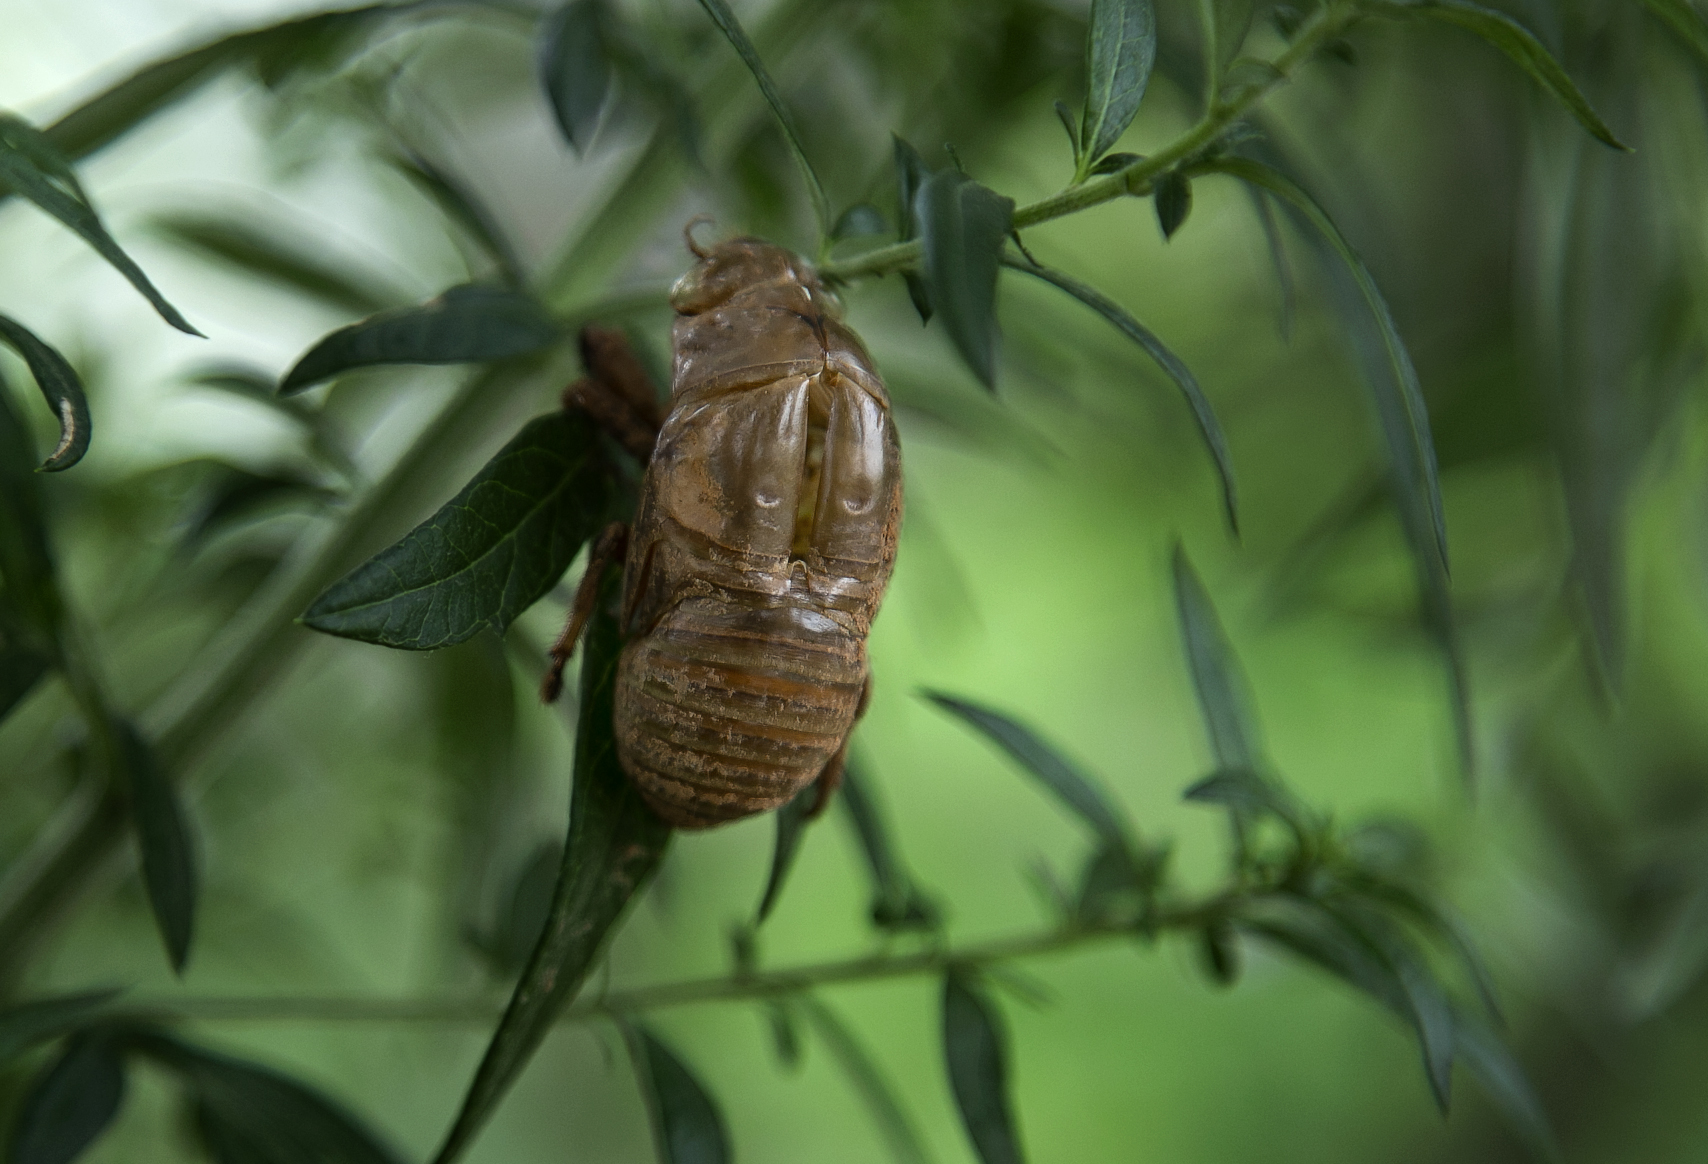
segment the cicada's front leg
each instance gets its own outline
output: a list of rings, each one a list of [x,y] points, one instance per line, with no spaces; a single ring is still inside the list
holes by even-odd
[[[613,565],[621,561],[626,551],[629,532],[627,524],[616,522],[606,527],[592,543],[587,569],[580,583],[566,619],[565,627],[549,651],[550,662],[541,684],[541,698],[544,703],[552,703],[561,692],[563,670],[596,606],[602,580],[606,571]]]

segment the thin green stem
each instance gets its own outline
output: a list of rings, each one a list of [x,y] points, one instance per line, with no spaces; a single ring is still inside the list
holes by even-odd
[[[636,1013],[692,1004],[756,1001],[790,996],[822,988],[940,974],[952,967],[982,967],[1063,952],[1111,940],[1149,939],[1164,933],[1193,931],[1251,901],[1275,891],[1267,889],[1235,889],[1159,909],[1141,925],[1130,920],[1103,922],[1071,921],[1052,928],[958,947],[936,946],[901,955],[883,954],[786,968],[694,979],[610,992],[567,1008],[557,1022],[581,1023],[610,1015]],[[115,1015],[152,1022],[266,1022],[491,1023],[503,1012],[502,1000],[477,998],[401,999],[346,997],[293,998],[208,997],[150,1001],[115,1008]]]
[[[1013,227],[1023,229],[1069,215],[1129,194],[1148,194],[1152,180],[1215,142],[1226,130],[1275,90],[1287,83],[1296,69],[1312,57],[1322,45],[1345,30],[1358,17],[1355,4],[1337,0],[1318,9],[1285,51],[1270,62],[1267,74],[1214,99],[1201,121],[1158,151],[1108,175],[1068,187],[1054,195],[1015,210]],[[822,266],[821,275],[832,281],[845,282],[917,267],[921,257],[921,243],[916,240],[879,248],[838,263]]]

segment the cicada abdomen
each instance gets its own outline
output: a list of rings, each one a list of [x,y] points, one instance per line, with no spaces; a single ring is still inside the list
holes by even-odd
[[[784,249],[741,238],[712,248],[675,288],[673,397],[645,475],[625,562],[623,619],[626,635],[616,690],[616,736],[621,763],[655,810],[674,826],[699,829],[777,807],[828,771],[834,781],[867,684],[866,638],[892,570],[902,506],[899,447],[885,389],[863,349],[808,266]]]

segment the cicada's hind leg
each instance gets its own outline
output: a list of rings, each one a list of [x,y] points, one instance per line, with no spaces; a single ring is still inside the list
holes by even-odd
[[[591,326],[583,327],[580,337],[581,352],[588,375],[572,383],[563,393],[563,406],[583,411],[643,465],[648,463],[661,423],[659,400],[648,374],[621,330]]]
[[[869,670],[863,683],[853,722],[841,745],[815,780],[818,796],[807,816],[809,820],[817,817],[827,809],[842,782],[850,740],[854,729],[868,708],[871,696],[872,682]]]
[[[563,669],[596,606],[602,579],[610,566],[620,561],[626,550],[629,531],[625,524],[617,522],[606,527],[595,539],[590,550],[587,569],[579,585],[567,616],[564,629],[549,651],[550,663],[541,684],[542,702],[551,703],[561,694]]]

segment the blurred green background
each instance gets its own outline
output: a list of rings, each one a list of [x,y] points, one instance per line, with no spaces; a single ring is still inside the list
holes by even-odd
[[[1404,815],[1428,830],[1443,892],[1467,918],[1504,989],[1515,1043],[1574,1161],[1696,1161],[1708,1156],[1708,987],[1708,481],[1702,386],[1708,195],[1704,69],[1670,30],[1625,0],[1514,4],[1636,153],[1600,147],[1491,48],[1451,29],[1371,21],[1266,106],[1262,124],[1375,270],[1416,359],[1437,434],[1479,765],[1469,786],[1458,763],[1442,662],[1418,622],[1410,558],[1384,494],[1377,430],[1313,251],[1289,231],[1290,312],[1252,202],[1228,180],[1200,179],[1189,221],[1164,244],[1149,201],[1123,200],[1027,232],[1032,251],[1121,301],[1192,366],[1227,426],[1244,497],[1242,541],[1225,533],[1212,470],[1174,388],[1101,320],[1043,285],[1005,281],[1000,391],[987,397],[892,277],[848,288],[845,302],[898,401],[909,509],[895,581],[871,640],[876,695],[856,745],[909,866],[961,943],[1045,926],[1034,870],[1077,870],[1084,831],[985,743],[917,697],[927,685],[1010,711],[1103,779],[1148,839],[1170,838],[1185,882],[1210,885],[1226,863],[1222,822],[1179,796],[1211,763],[1175,625],[1167,558],[1184,540],[1245,664],[1279,771],[1337,820]],[[350,453],[345,477],[290,416],[194,379],[211,368],[275,377],[320,335],[379,306],[415,302],[482,270],[479,254],[385,158],[413,150],[479,194],[548,298],[569,310],[617,290],[660,287],[687,265],[679,229],[693,213],[805,248],[811,225],[780,135],[692,2],[628,4],[654,56],[703,101],[702,169],[683,159],[667,107],[632,85],[583,159],[563,145],[536,85],[528,20],[496,10],[404,23],[269,89],[240,69],[154,118],[80,167],[114,232],[209,339],[171,333],[72,235],[15,199],[0,211],[0,302],[70,354],[90,385],[97,429],[85,463],[43,481],[62,565],[121,706],[159,723],[219,649],[219,632],[396,461],[470,372],[421,368],[351,374],[312,395],[319,430]],[[21,994],[126,984],[137,1001],[218,996],[504,998],[510,979],[474,937],[499,931],[515,879],[564,828],[573,722],[531,696],[566,590],[496,640],[421,656],[293,632],[269,686],[187,770],[207,875],[196,948],[181,982],[165,967],[128,850],[74,902],[25,964]],[[1050,1001],[1002,1001],[1012,1029],[1017,1115],[1033,1161],[1522,1160],[1473,1085],[1440,1120],[1401,1024],[1333,980],[1254,946],[1233,990],[1210,985],[1189,942],[1117,943],[1022,964]],[[739,6],[795,108],[834,199],[892,205],[889,132],[903,133],[931,158],[950,140],[977,179],[1026,203],[1060,188],[1071,167],[1050,103],[1080,100],[1085,6],[1072,0],[783,0]],[[323,1085],[420,1159],[441,1136],[488,1036],[484,1022],[220,1021],[192,1032]],[[0,104],[43,124],[143,61],[305,9],[261,0],[0,0]],[[660,1011],[656,1022],[720,1098],[743,1161],[884,1159],[883,1142],[821,1046],[783,1070],[760,1009],[722,1004]],[[615,942],[605,982],[624,987],[720,973],[763,885],[774,829],[756,820],[677,840],[662,875]],[[580,1025],[555,1032],[469,1158],[482,1162],[652,1159],[644,1111],[612,1033]],[[908,980],[825,992],[890,1075],[939,1162],[971,1160],[941,1071],[934,983]],[[0,728],[0,855],[15,882],[78,801],[71,702],[50,682]],[[760,949],[776,967],[870,952],[868,879],[844,814],[815,825]],[[568,355],[510,377],[370,530],[370,552],[431,511],[576,372]],[[1124,150],[1153,151],[1195,119],[1193,4],[1160,0],[1164,61]],[[193,1159],[170,1089],[144,1069],[120,1122],[86,1158],[107,1163]],[[212,253],[213,223],[339,273],[347,288],[319,295]],[[9,352],[0,359],[21,412],[48,419]],[[656,309],[632,320],[662,356],[669,319]],[[1281,44],[1261,7],[1247,52]]]

